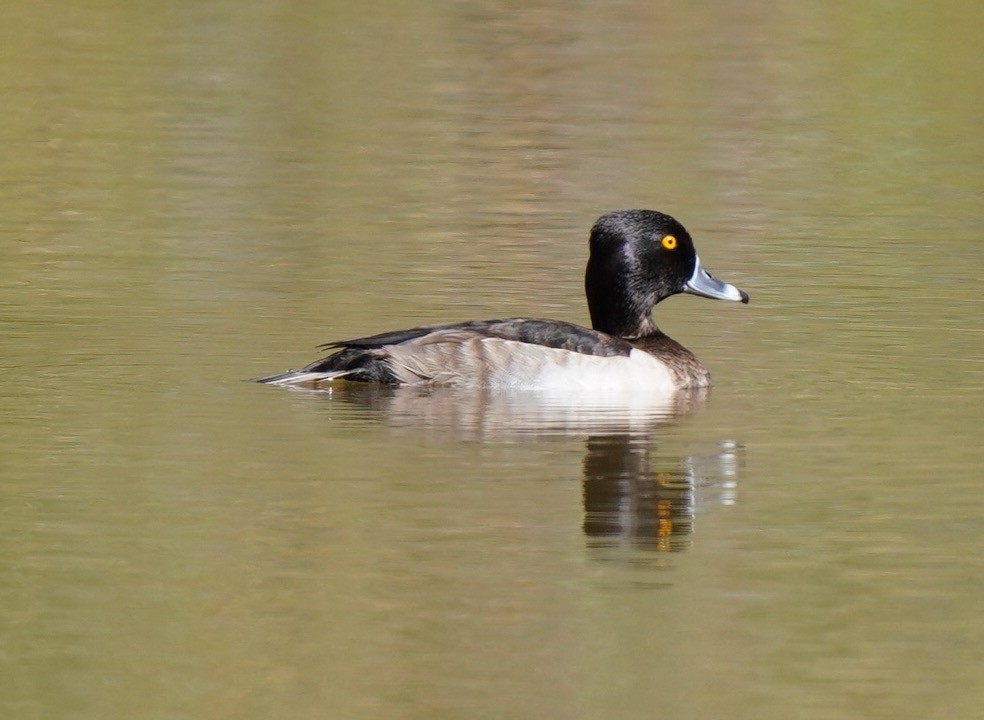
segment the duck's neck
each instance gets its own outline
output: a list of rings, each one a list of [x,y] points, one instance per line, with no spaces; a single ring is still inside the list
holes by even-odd
[[[595,330],[617,337],[629,339],[637,339],[662,336],[663,335],[650,316],[646,316],[642,321],[625,319],[619,322],[597,322],[593,320],[592,325]]]
[[[589,295],[589,308],[593,329],[617,337],[635,339],[662,335],[651,315],[651,307],[642,307],[635,304],[627,297],[618,293],[599,295]]]
[[[617,337],[632,339],[661,335],[650,314],[657,300],[650,282],[644,282],[635,269],[636,262],[631,255],[621,252],[611,252],[602,247],[596,247],[593,236],[591,254],[585,271],[585,290],[593,329]]]

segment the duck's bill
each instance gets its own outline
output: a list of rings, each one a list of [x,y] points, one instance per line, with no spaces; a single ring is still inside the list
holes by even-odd
[[[739,301],[746,304],[750,301],[748,294],[734,286],[720,281],[711,276],[701,265],[699,259],[697,259],[693,275],[685,285],[685,291],[697,295],[715,299],[734,301]]]

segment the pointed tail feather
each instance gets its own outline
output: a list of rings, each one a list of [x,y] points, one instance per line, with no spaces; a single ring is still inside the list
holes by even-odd
[[[334,380],[349,375],[352,371],[346,370],[312,371],[302,370],[298,371],[290,371],[275,375],[253,379],[255,382],[272,385],[299,387],[314,389],[320,388]]]

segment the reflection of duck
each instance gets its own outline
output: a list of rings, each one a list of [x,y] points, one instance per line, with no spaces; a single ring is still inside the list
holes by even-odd
[[[696,507],[710,503],[732,505],[739,471],[739,446],[730,440],[678,457],[652,454],[653,436],[664,425],[696,411],[706,399],[706,391],[680,391],[671,400],[649,403],[639,397],[635,403],[602,402],[594,394],[554,396],[539,392],[490,392],[461,388],[421,388],[349,383],[338,386],[324,396],[331,402],[367,408],[399,433],[445,441],[516,442],[587,436],[583,468],[584,532],[594,546],[626,545],[664,551],[685,550],[690,544]]]
[[[669,396],[678,389],[709,386],[710,373],[692,353],[660,331],[651,317],[656,303],[674,294],[686,292],[718,299],[748,302],[747,293],[715,279],[702,268],[689,233],[672,217],[649,210],[616,211],[600,218],[591,231],[585,286],[592,323],[591,330],[566,322],[517,318],[423,327],[326,344],[338,351],[299,370],[260,379],[263,383],[317,388],[340,378],[389,384],[511,387],[563,390],[579,388],[597,392],[625,391]]]

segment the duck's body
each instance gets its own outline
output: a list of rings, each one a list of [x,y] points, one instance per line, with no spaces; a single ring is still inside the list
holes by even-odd
[[[682,388],[704,387],[710,384],[710,373],[692,353],[660,331],[651,318],[653,305],[674,293],[689,292],[715,298],[748,302],[746,293],[714,279],[702,269],[687,231],[671,217],[648,210],[612,212],[598,220],[591,232],[591,251],[585,281],[593,330],[562,321],[515,318],[422,327],[327,344],[321,347],[338,351],[297,371],[259,379],[263,383],[317,388],[338,379],[391,384],[526,388],[560,390],[567,388],[603,391],[634,389],[639,391],[669,393]]]
[[[709,373],[695,356],[663,333],[638,339],[622,339],[565,322],[532,319],[513,318],[417,328],[324,345],[339,351],[298,371],[262,379],[264,383],[315,386],[337,379],[392,384],[407,384],[531,388],[556,390],[567,387],[607,389],[624,386],[665,390],[709,385]]]

